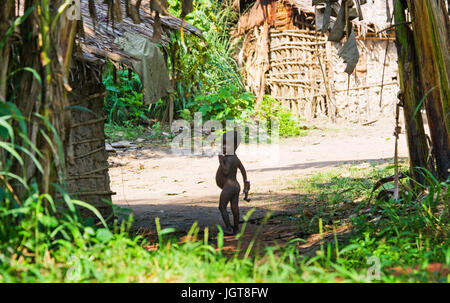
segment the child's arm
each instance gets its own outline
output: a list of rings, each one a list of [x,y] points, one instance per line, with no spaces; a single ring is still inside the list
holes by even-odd
[[[244,190],[250,190],[250,182],[248,181],[246,172],[245,168],[239,158],[237,156],[238,163],[238,167],[240,170],[241,171],[244,182]]]

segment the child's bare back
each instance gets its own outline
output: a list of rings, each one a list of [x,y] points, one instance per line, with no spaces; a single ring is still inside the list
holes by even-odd
[[[222,190],[225,185],[235,185],[240,186],[236,178],[238,163],[239,160],[236,155],[219,155],[219,165],[222,160],[223,166],[220,164],[216,174],[216,183]]]

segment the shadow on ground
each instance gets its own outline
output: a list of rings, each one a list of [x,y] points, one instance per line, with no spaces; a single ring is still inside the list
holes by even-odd
[[[380,164],[392,162],[395,160],[392,158],[383,158],[381,159],[374,159],[352,160],[326,161],[311,162],[305,163],[298,163],[287,166],[279,167],[271,167],[259,169],[250,169],[246,171],[250,172],[254,172],[252,171],[258,172],[273,171],[282,170],[280,171],[292,170],[309,169],[313,168],[317,169],[321,168],[332,167],[349,164],[356,165],[366,163]],[[406,158],[399,158],[399,161],[404,161],[409,160]]]
[[[137,200],[128,200],[128,205],[118,205],[121,207],[131,209],[134,219],[134,228],[144,228],[155,229],[155,219],[159,218],[162,228],[173,227],[182,232],[187,232],[196,221],[201,229],[207,227],[211,230],[217,230],[216,224],[224,225],[218,208],[218,202],[214,201],[219,198],[215,195],[209,197],[205,197],[205,200],[196,202],[188,201],[184,203],[180,200],[165,204],[160,204],[156,202],[152,204],[147,201]],[[251,221],[262,219],[269,213],[275,216],[282,214],[288,215],[298,213],[298,203],[301,199],[302,195],[294,193],[285,193],[274,192],[270,193],[253,193],[251,196],[251,202],[242,201],[242,195],[239,203],[240,215],[240,220],[242,224],[244,216],[252,209],[255,209],[250,218]],[[230,206],[227,207],[231,222],[232,216]]]
[[[325,233],[322,238],[319,234],[303,230],[299,223],[300,201],[310,200],[314,196],[283,191],[284,192],[260,193],[253,193],[251,202],[240,201],[240,226],[241,230],[245,228],[243,235],[239,240],[232,236],[224,236],[224,250],[230,253],[239,252],[244,254],[249,245],[253,247],[250,254],[260,253],[265,247],[272,246],[279,247],[294,240],[301,253],[306,255],[314,254],[314,251],[320,248],[320,244],[328,241],[334,242],[334,233]],[[184,203],[152,204],[139,204],[140,200],[130,201],[130,207],[135,217],[134,228],[138,233],[156,241],[155,219],[159,218],[162,229],[174,227],[180,236],[186,235],[196,221],[199,228],[199,238],[203,238],[203,230],[208,226],[211,243],[217,240],[216,236],[218,231],[217,225],[224,226],[217,206],[210,200]],[[345,226],[337,229],[337,237],[340,241],[348,236],[349,228]],[[244,226],[244,217],[252,208],[254,211]],[[231,209],[228,207],[229,216],[232,222]],[[264,219],[270,214],[269,220]],[[305,220],[312,220],[311,216]]]

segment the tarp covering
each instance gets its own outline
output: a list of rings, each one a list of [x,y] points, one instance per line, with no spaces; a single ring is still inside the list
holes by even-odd
[[[141,61],[132,60],[134,61],[132,62],[134,71],[139,75],[143,88],[144,104],[148,105],[154,103],[163,97],[168,95],[171,89],[171,85],[165,60],[163,55],[157,44],[156,44],[149,39],[139,34],[125,32],[123,37],[117,38],[115,42],[119,44],[127,54]]]

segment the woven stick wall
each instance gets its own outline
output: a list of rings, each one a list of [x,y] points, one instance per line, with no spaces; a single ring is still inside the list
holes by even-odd
[[[326,93],[324,89],[323,77],[321,73],[319,62],[319,57],[322,62],[326,62],[326,39],[322,36],[315,36],[313,32],[308,29],[294,29],[281,31],[277,29],[271,29],[270,34],[270,62],[269,69],[266,80],[269,87],[271,95],[282,102],[284,106],[291,109],[292,113],[309,119],[326,114]]]
[[[382,117],[393,117],[398,88],[396,54],[393,37],[370,34],[368,25],[359,24],[357,34],[358,46],[361,58],[349,81],[348,75],[344,72],[346,65],[337,53],[340,46],[327,41],[327,36],[315,32],[315,15],[312,11],[303,12],[291,5],[291,1],[279,0],[276,4],[276,17],[267,34],[264,25],[250,27],[246,33],[239,60],[247,88],[260,97],[262,92],[273,96],[294,114],[308,119],[328,117],[333,121],[338,118],[361,123],[369,122]],[[383,97],[380,104],[381,83],[383,83]],[[386,53],[386,44],[390,40],[390,46]]]
[[[104,123],[105,120],[103,111],[105,90],[101,80],[101,71],[98,65],[90,64],[86,62],[75,61],[74,66],[71,70],[70,84],[73,90],[68,95],[71,106],[71,117],[70,146],[66,157],[67,169],[67,185],[69,193],[72,196],[83,200],[96,207],[105,218],[112,214],[112,207],[102,199],[110,200],[112,193],[110,189],[110,181],[108,173],[108,158],[105,148]],[[86,217],[90,216],[94,216],[91,212],[85,209],[80,209],[82,215]]]
[[[269,33],[268,25],[263,25],[261,26],[255,27],[246,34],[240,56],[240,65],[244,64],[243,71],[243,75],[246,84],[246,88],[254,93],[257,97],[257,103],[261,100],[263,94],[267,92],[265,79],[265,75],[269,67],[269,43],[268,39]]]
[[[277,3],[275,22],[266,35],[264,25],[257,26],[247,32],[241,52],[240,61],[243,66],[243,74],[247,88],[254,92],[258,96],[263,92],[271,95],[278,100],[295,115],[310,119],[328,114],[325,86],[319,62],[319,58],[325,73],[327,68],[326,37],[312,30],[314,17],[306,14],[298,14],[297,10],[285,1],[281,1]],[[266,37],[268,41],[266,46],[264,41]]]

